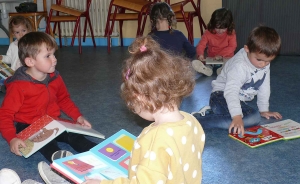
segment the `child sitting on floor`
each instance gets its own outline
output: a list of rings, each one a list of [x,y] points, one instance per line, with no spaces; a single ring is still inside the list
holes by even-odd
[[[187,39],[182,32],[173,28],[176,24],[175,14],[171,8],[167,3],[163,2],[158,2],[153,5],[153,6],[150,13],[150,17],[152,29],[152,31],[150,34],[154,40],[155,40],[160,44],[161,48],[162,48],[173,53],[178,55],[182,55],[182,53],[191,60],[194,59],[196,52],[195,48]]]
[[[210,98],[210,107],[204,107],[199,112],[194,114],[204,128],[219,128],[228,129],[229,132],[237,133],[243,135],[244,133],[244,127],[254,126],[260,123],[261,116],[267,118],[273,117],[280,120],[283,117],[277,112],[270,112],[269,109],[270,85],[270,64],[279,52],[281,44],[281,39],[277,32],[272,28],[260,26],[253,29],[250,34],[246,45],[227,62],[217,79],[212,81],[212,92]],[[247,101],[252,101],[257,94],[257,102],[258,110],[248,105]],[[208,109],[212,109],[210,113],[208,113]]]
[[[26,146],[23,140],[17,138],[16,134],[20,132],[29,126],[38,119],[47,114],[55,119],[60,117],[62,111],[80,125],[90,127],[91,125],[82,115],[79,109],[71,99],[68,91],[61,76],[55,69],[57,62],[54,53],[57,48],[57,44],[53,38],[45,33],[41,32],[33,32],[25,34],[18,42],[19,49],[19,57],[23,66],[17,69],[14,75],[5,80],[7,91],[0,108],[0,132],[9,145],[11,152],[18,156],[21,156],[19,149]],[[90,141],[80,134],[64,132],[38,151],[50,162],[52,161],[52,154],[61,149],[57,146],[57,141],[68,143],[78,152],[82,152],[87,151],[97,144]]]
[[[229,58],[233,57],[235,50],[237,46],[236,35],[234,28],[233,16],[231,11],[225,8],[221,8],[214,11],[208,24],[208,30],[202,35],[201,39],[196,48],[197,54],[199,60],[194,60],[192,63],[194,69],[198,72],[203,74],[207,76],[211,76],[213,72],[211,66],[205,65],[201,62],[205,60],[204,51],[207,47],[207,56],[215,59],[216,60],[221,60],[224,58]],[[222,68],[222,67],[217,70],[217,74],[219,74]]]

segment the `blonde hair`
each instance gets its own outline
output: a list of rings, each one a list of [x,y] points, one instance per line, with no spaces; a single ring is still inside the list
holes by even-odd
[[[130,109],[134,111],[138,108],[140,110],[146,110],[153,113],[163,107],[173,110],[176,105],[178,108],[183,98],[189,95],[193,90],[195,83],[194,72],[189,61],[179,56],[173,56],[162,50],[159,45],[149,36],[145,37],[141,37],[136,39],[129,48],[131,55],[125,62],[122,72],[123,82],[121,89],[121,95],[128,107]]]

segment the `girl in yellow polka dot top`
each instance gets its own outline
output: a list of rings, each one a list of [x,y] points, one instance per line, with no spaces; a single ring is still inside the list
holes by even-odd
[[[113,180],[102,180],[102,181],[86,178],[85,184],[134,184],[138,183],[143,184],[200,184],[202,177],[202,161],[201,157],[205,141],[205,135],[199,122],[190,114],[179,110],[180,104],[183,98],[191,93],[195,84],[193,71],[190,62],[180,57],[169,54],[162,50],[150,36],[137,38],[129,48],[131,55],[125,62],[122,73],[123,79],[123,83],[121,89],[121,94],[129,109],[143,118],[153,122],[141,132],[134,144],[128,169],[129,174],[128,178],[120,178]]]

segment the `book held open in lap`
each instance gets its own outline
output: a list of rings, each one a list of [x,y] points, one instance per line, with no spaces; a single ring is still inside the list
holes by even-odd
[[[26,146],[26,148],[20,148],[20,151],[25,158],[27,158],[33,154],[52,140],[58,136],[62,133],[66,131],[69,132],[81,134],[90,136],[104,139],[105,137],[104,135],[95,130],[91,128],[85,127],[75,123],[68,120],[55,120],[51,117],[47,115],[44,115],[44,116],[40,118],[25,129],[19,133],[17,134],[17,138],[21,139],[25,142]]]
[[[234,139],[252,148],[253,148],[270,143],[281,140],[287,140],[300,137],[300,124],[290,119],[286,119],[288,120],[284,120],[268,124],[262,125],[258,125],[253,127],[247,128],[245,130],[244,136],[237,134],[230,133],[229,136]]]
[[[104,179],[114,179],[120,177],[128,177],[128,166],[130,157],[130,153],[133,147],[136,137],[125,130],[122,129],[99,144],[88,151],[70,156],[54,160],[51,167],[77,184],[85,181],[85,176],[91,178],[103,180]]]
[[[0,79],[5,79],[13,75],[14,73],[14,71],[6,64],[1,60],[0,61]]]

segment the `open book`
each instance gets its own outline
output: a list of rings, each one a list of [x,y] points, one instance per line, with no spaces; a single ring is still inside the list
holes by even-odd
[[[128,132],[122,129],[93,148],[89,151],[66,157],[54,160],[50,166],[71,180],[76,183],[81,183],[85,181],[84,176],[101,180],[106,179],[114,179],[120,177],[128,177],[128,166],[130,157],[130,153],[133,147],[136,137]]]
[[[27,158],[44,146],[52,140],[58,136],[65,131],[75,133],[91,136],[104,139],[105,137],[104,135],[93,129],[79,125],[79,124],[72,123],[68,120],[55,120],[51,117],[47,115],[44,115],[44,116],[40,118],[25,129],[16,135],[18,136],[16,137],[22,139],[25,143],[26,144],[26,148],[20,148],[20,151],[25,158]]]
[[[244,136],[237,134],[230,133],[229,136],[252,148],[253,148],[270,143],[281,140],[286,140],[300,137],[300,124],[290,119],[286,119],[288,120],[284,120],[268,124],[255,126],[254,127],[246,128],[245,131]]]
[[[222,58],[219,60],[215,59],[211,57],[206,57],[205,62],[205,64],[210,64],[208,65],[217,64],[221,65],[226,64],[224,63],[230,59],[231,58]]]
[[[14,71],[6,64],[1,60],[0,61],[0,79],[5,79],[13,75],[14,73]]]

